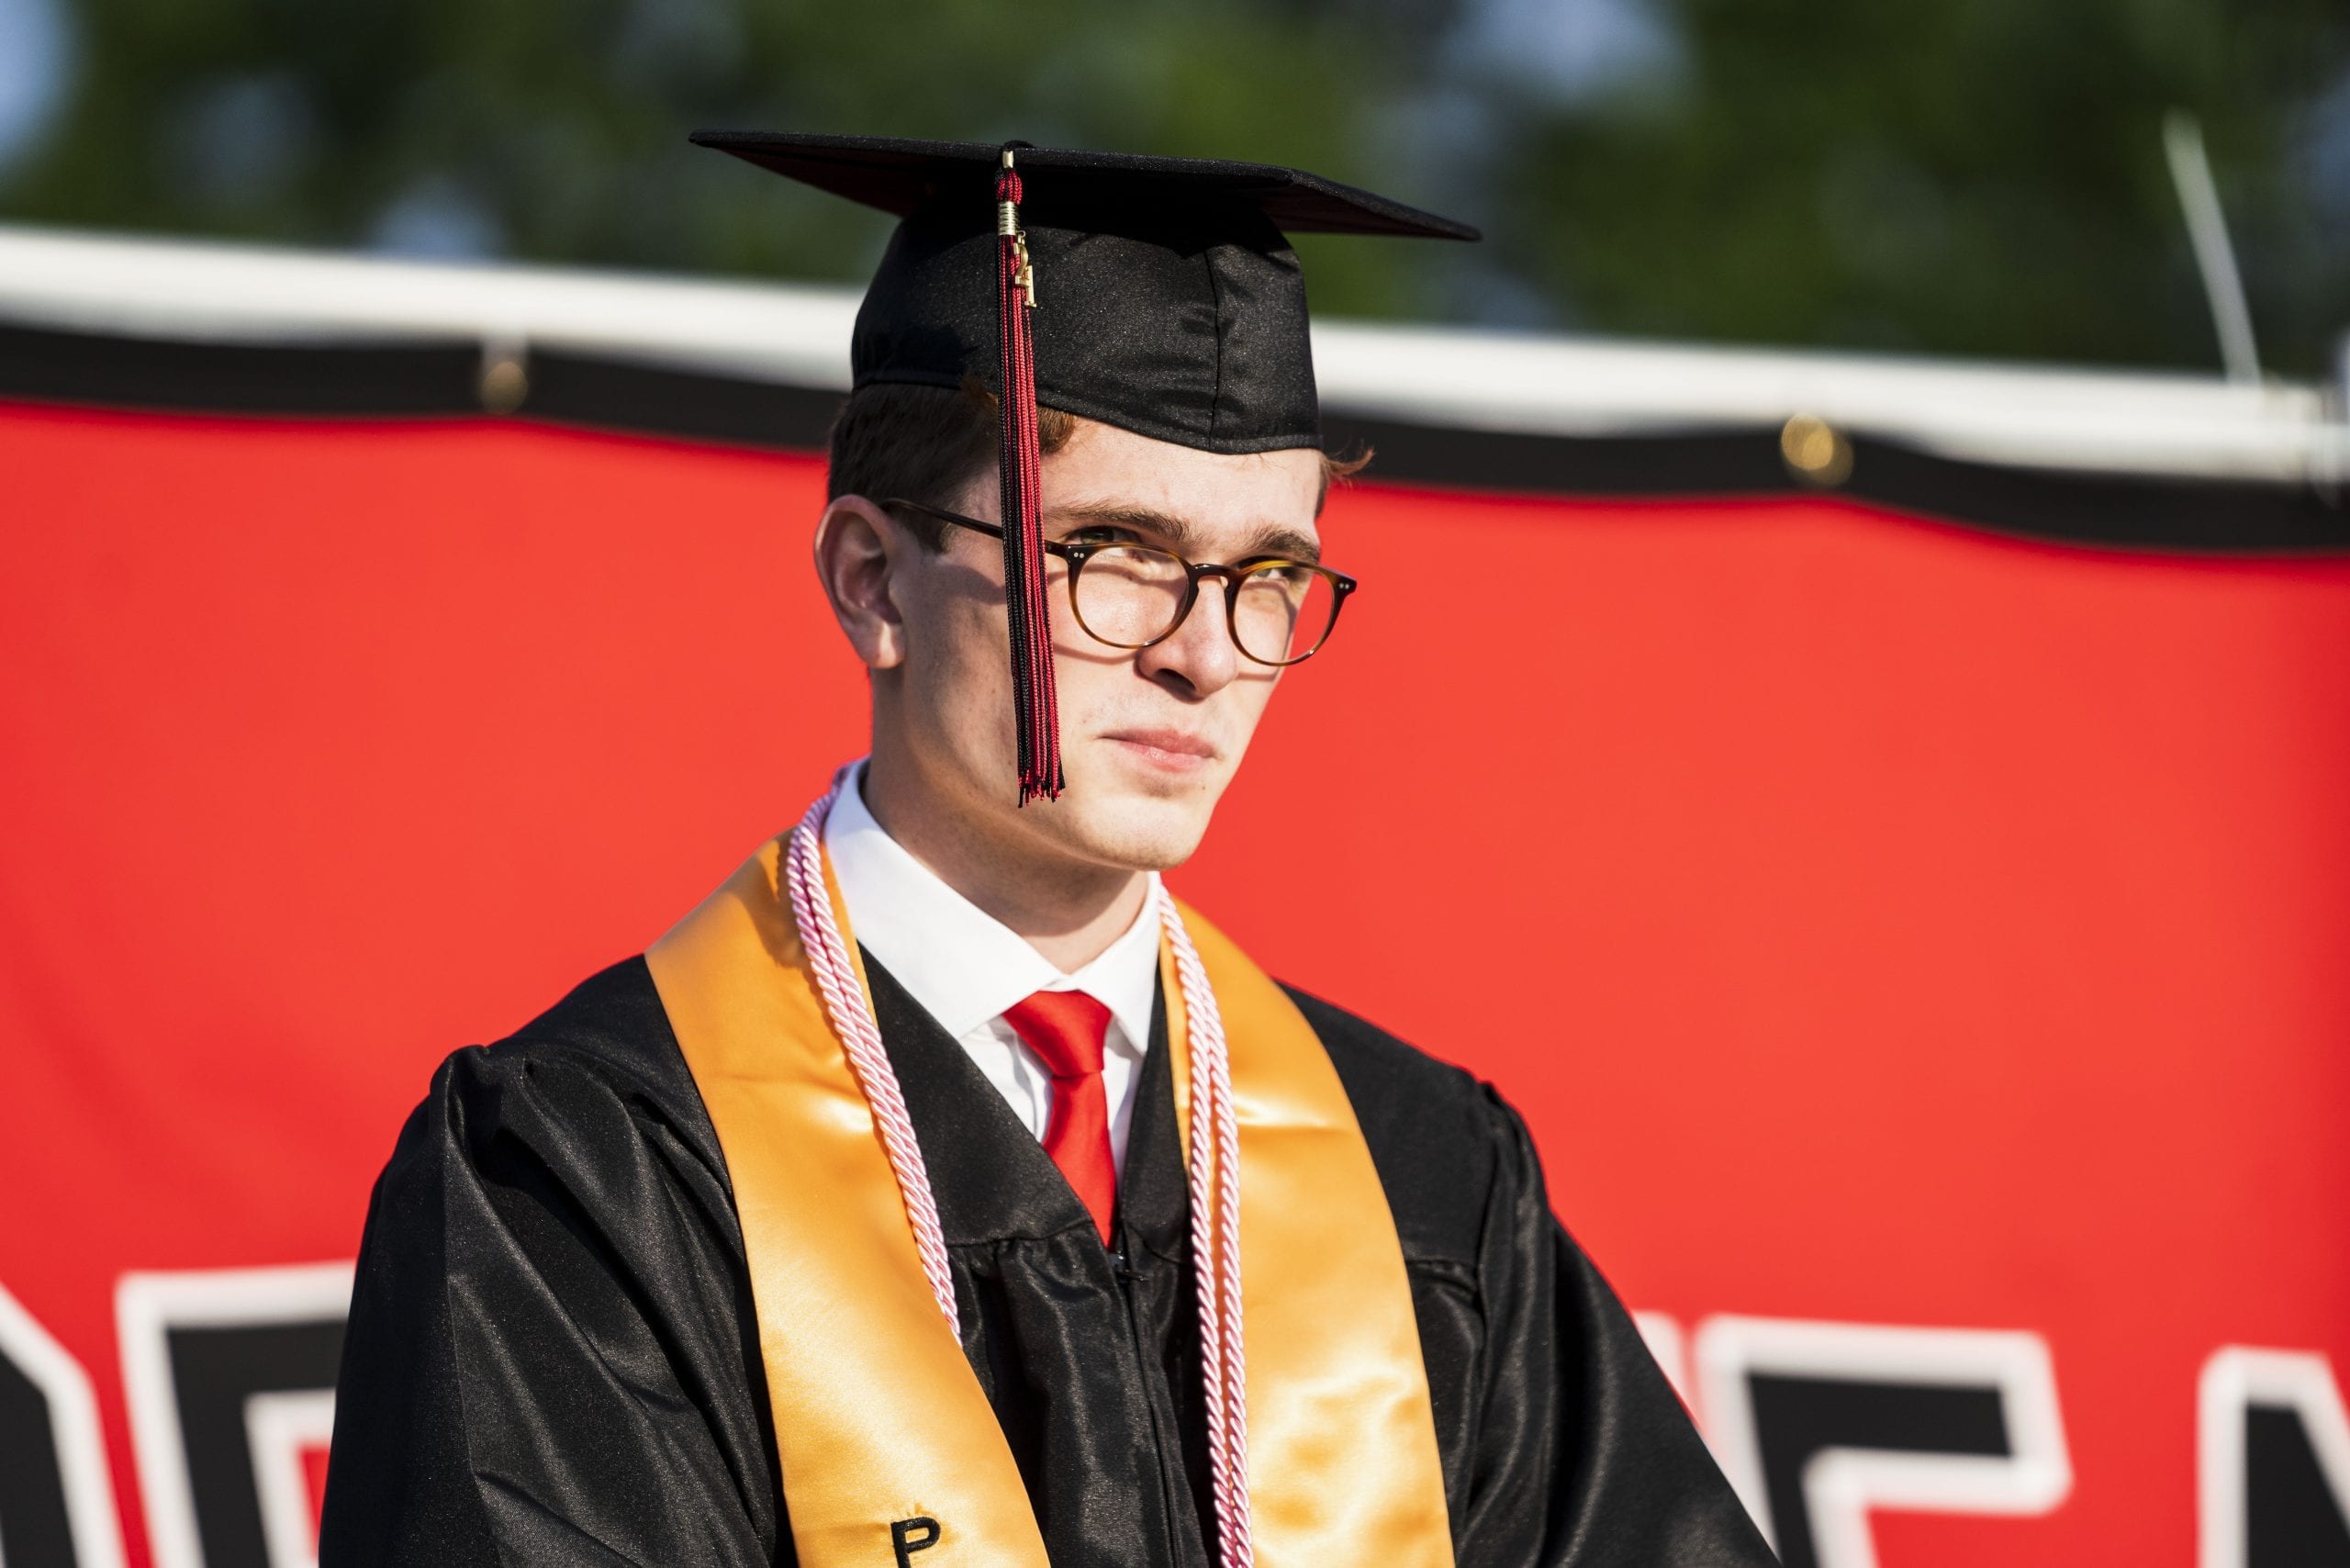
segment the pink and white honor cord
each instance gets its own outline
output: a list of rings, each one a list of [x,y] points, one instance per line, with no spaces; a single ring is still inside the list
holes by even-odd
[[[1213,989],[1170,896],[1154,887],[1158,913],[1174,959],[1187,1024],[1192,1136],[1189,1171],[1192,1251],[1197,1282],[1199,1330],[1221,1568],[1252,1568],[1253,1551],[1247,1491],[1247,1432],[1239,1252],[1238,1143],[1226,1046]],[[840,768],[827,792],[811,804],[786,845],[782,876],[822,1000],[872,1112],[904,1203],[924,1274],[947,1325],[959,1339],[960,1326],[946,1249],[925,1166],[901,1092],[834,913],[824,875],[821,844],[825,822],[855,764]]]

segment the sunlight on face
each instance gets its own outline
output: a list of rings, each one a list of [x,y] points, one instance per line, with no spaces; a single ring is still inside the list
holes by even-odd
[[[1164,642],[1139,651],[1104,645],[1079,626],[1071,611],[1066,564],[1048,561],[1062,754],[1068,788],[1058,801],[1018,805],[1001,545],[991,538],[950,529],[946,554],[917,563],[903,593],[909,644],[898,717],[929,789],[954,798],[957,816],[1009,850],[1136,869],[1171,868],[1194,853],[1262,715],[1281,672],[1239,655],[1228,631],[1222,579],[1208,579],[1182,626]],[[1121,541],[1175,550],[1195,562],[1233,562],[1267,554],[1314,556],[1323,458],[1312,448],[1235,456],[1203,453],[1090,421],[1042,466],[1046,538]],[[958,498],[954,509],[989,521],[998,517],[992,472]]]

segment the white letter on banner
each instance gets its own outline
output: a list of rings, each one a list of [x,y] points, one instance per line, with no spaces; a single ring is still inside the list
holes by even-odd
[[[28,1568],[122,1568],[125,1559],[106,1453],[91,1384],[83,1368],[5,1288],[0,1288],[0,1453],[9,1457],[0,1473],[0,1565],[14,1562]]]
[[[2032,1516],[2052,1511],[2069,1494],[2072,1480],[2048,1348],[2036,1333],[1959,1328],[1929,1329],[1721,1316],[1706,1320],[1695,1336],[1695,1361],[1708,1437],[1733,1485],[1788,1568],[1876,1568],[1869,1510],[1880,1507],[1933,1512]]]

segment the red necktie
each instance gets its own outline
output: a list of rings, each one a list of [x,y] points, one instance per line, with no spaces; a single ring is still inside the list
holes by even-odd
[[[1092,996],[1078,991],[1040,991],[1006,1011],[1003,1017],[1043,1063],[1054,1080],[1050,1118],[1042,1145],[1095,1221],[1106,1246],[1111,1238],[1116,1177],[1110,1138],[1108,1111],[1102,1072],[1109,1008]]]

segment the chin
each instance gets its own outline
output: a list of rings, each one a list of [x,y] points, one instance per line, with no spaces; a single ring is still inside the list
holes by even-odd
[[[1171,799],[1141,792],[1085,788],[1078,784],[1066,792],[1047,817],[1054,837],[1091,860],[1136,870],[1162,871],[1182,864],[1196,851],[1205,834],[1214,805],[1214,799]]]

